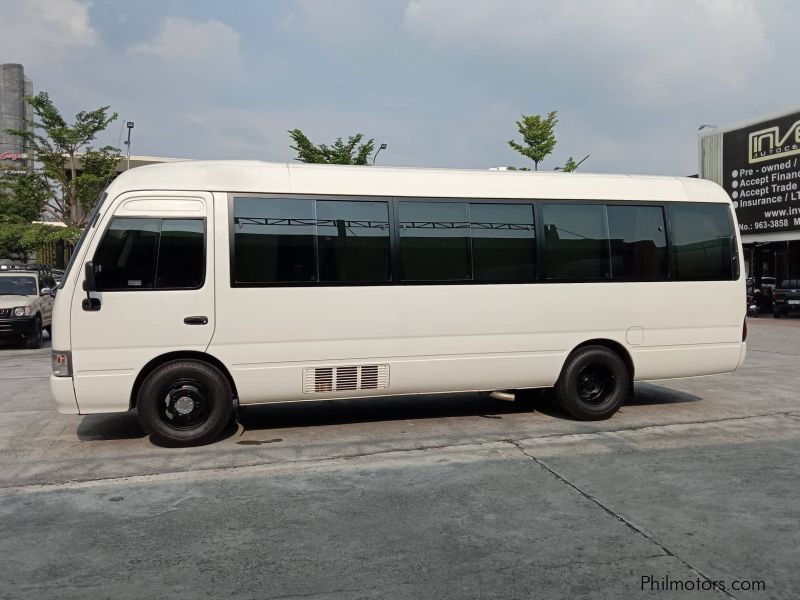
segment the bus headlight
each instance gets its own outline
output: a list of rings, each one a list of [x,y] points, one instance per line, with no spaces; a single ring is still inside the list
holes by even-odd
[[[15,317],[30,316],[32,309],[29,305],[24,307],[15,307],[13,310],[13,314]]]
[[[51,363],[53,375],[57,377],[68,377],[72,376],[71,352],[65,351],[52,351],[51,357]]]

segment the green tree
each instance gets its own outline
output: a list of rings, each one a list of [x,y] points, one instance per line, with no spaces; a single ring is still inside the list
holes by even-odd
[[[47,190],[41,184],[40,179],[32,174],[19,175],[19,174],[9,175],[0,178],[0,217],[5,217],[7,221],[16,219],[25,222],[30,222],[40,218],[46,204]]]
[[[522,115],[522,119],[515,122],[523,141],[521,144],[513,140],[507,142],[513,149],[534,162],[534,170],[538,170],[538,166],[546,157],[552,153],[556,145],[554,130],[555,126],[558,122],[557,111],[550,111],[544,119],[539,115]]]
[[[97,201],[100,192],[107,182],[116,172],[116,167],[121,157],[118,149],[108,146],[95,149],[90,144],[118,117],[117,113],[109,113],[109,106],[76,113],[74,123],[67,123],[45,91],[26,99],[33,109],[35,116],[32,130],[7,130],[13,134],[25,138],[35,157],[36,169],[13,184],[7,180],[15,175],[5,175],[5,188],[13,190],[18,194],[16,202],[25,205],[35,202],[41,202],[40,212],[65,223],[72,228],[82,228],[86,217]]]
[[[571,155],[562,169],[563,172],[572,172],[576,171],[578,167],[578,164]]]
[[[314,163],[354,165],[366,165],[374,147],[374,139],[370,139],[362,144],[363,134],[359,133],[349,137],[345,143],[340,136],[332,145],[320,144],[315,144],[299,129],[294,129],[288,132],[295,145],[289,147],[297,152],[296,160],[307,163]]]
[[[80,234],[80,229],[49,225],[41,223],[31,223],[16,215],[0,214],[0,257],[9,258],[24,259],[27,252],[34,251],[49,243],[63,241],[75,244]]]

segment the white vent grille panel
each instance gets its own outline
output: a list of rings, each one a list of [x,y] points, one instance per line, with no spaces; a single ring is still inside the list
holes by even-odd
[[[389,382],[389,366],[385,364],[379,365],[346,365],[330,367],[304,368],[303,373],[303,393],[317,393],[387,389]]]

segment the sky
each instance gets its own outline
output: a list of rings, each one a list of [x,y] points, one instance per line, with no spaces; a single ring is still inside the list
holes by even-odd
[[[108,105],[121,116],[98,141],[121,147],[124,120],[134,121],[131,154],[211,159],[294,160],[287,131],[299,127],[315,142],[327,142],[359,132],[389,146],[377,159],[383,165],[476,168],[531,164],[508,147],[520,115],[558,111],[557,147],[539,168],[546,170],[589,155],[581,171],[685,175],[697,172],[697,129],[702,123],[720,126],[800,106],[800,83],[796,63],[796,27],[800,20],[800,3],[793,0],[339,0],[125,0],[0,0],[0,62],[21,62],[36,91],[47,91],[65,115]]]

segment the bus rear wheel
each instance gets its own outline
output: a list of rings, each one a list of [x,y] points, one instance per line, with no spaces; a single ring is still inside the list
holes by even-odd
[[[555,386],[555,397],[559,406],[576,419],[585,421],[607,419],[616,412],[627,398],[630,388],[630,374],[624,361],[618,354],[604,346],[586,346],[575,351],[568,359]]]
[[[189,446],[206,444],[217,438],[229,421],[233,410],[233,399],[230,386],[225,376],[215,367],[202,361],[183,359],[172,361],[160,366],[147,376],[139,391],[137,402],[137,409],[140,423],[154,443],[173,446]]]

